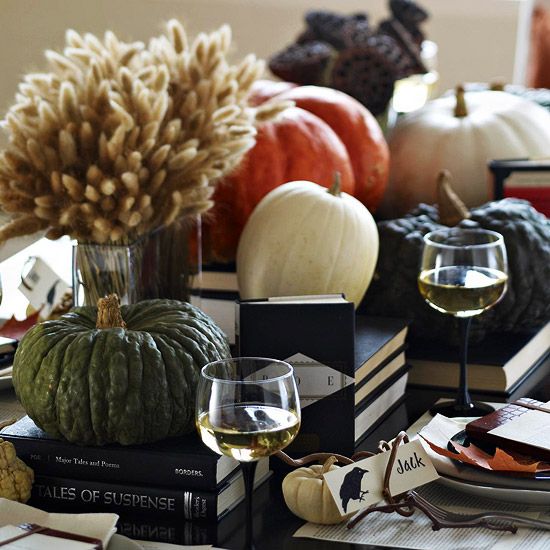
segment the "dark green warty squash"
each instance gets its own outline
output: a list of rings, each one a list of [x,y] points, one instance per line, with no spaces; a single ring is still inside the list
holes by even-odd
[[[27,413],[40,428],[52,435],[81,445],[103,445],[108,443],[133,444],[145,443],[183,434],[194,429],[195,394],[201,368],[208,362],[229,357],[230,351],[224,335],[209,317],[191,304],[172,300],[148,300],[132,305],[119,307],[116,295],[98,301],[98,307],[80,307],[56,320],[43,322],[31,328],[21,341],[14,359],[13,382],[18,397]]]
[[[516,199],[505,199],[488,203],[470,210],[470,218],[459,222],[459,226],[478,227],[497,231],[504,236],[509,261],[509,277],[507,293],[495,307],[472,319],[471,341],[479,341],[489,332],[521,332],[540,327],[550,319],[550,220],[530,206],[527,201]],[[379,222],[380,250],[374,278],[359,310],[374,315],[405,317],[412,319],[411,336],[423,338],[434,338],[451,343],[458,342],[454,318],[437,312],[425,303],[418,291],[417,280],[424,235],[430,231],[447,227],[439,222],[439,210],[437,206],[422,204],[403,218]]]

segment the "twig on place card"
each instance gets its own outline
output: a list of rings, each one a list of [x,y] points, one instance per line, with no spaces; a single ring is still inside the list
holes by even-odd
[[[415,510],[420,510],[431,521],[432,529],[485,527],[492,530],[500,530],[515,533],[519,524],[542,529],[550,529],[550,523],[546,522],[529,520],[514,515],[495,512],[486,512],[475,514],[456,514],[432,504],[412,489],[433,480],[438,477],[434,467],[418,439],[409,442],[408,434],[400,432],[392,442],[380,441],[377,453],[363,452],[358,453],[351,458],[338,456],[338,461],[348,466],[324,474],[324,478],[341,513],[349,513],[368,506],[353,517],[346,527],[352,528],[366,516],[374,512],[393,513],[406,517],[412,516]],[[280,451],[277,456],[289,465],[298,466],[325,459],[335,454],[331,453],[316,453],[295,461]],[[363,486],[363,477],[370,473],[367,486]],[[383,499],[385,504],[375,504]],[[365,460],[355,461],[366,456]]]

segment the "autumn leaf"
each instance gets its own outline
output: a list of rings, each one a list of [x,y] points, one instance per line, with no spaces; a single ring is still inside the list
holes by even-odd
[[[16,319],[13,316],[4,323],[0,328],[0,336],[17,339],[20,340],[31,327],[35,325],[38,321],[40,311],[36,311],[24,320],[20,321]]]
[[[497,447],[494,457],[488,462],[492,470],[499,471],[525,472],[534,474],[539,472],[550,471],[550,464],[539,461],[535,461],[529,458],[516,455],[512,455]]]
[[[440,455],[465,463],[480,467],[486,469],[491,469],[488,464],[489,461],[492,457],[480,449],[472,445],[468,447],[463,447],[453,442],[452,445],[456,448],[457,453],[450,451],[449,450],[438,446],[432,443],[421,434],[420,435],[428,444],[433,451]]]
[[[502,472],[508,472],[525,473],[533,475],[540,472],[546,471],[550,471],[550,464],[549,464],[522,456],[511,454],[497,447],[494,457],[488,454],[472,443],[467,448],[451,440],[451,445],[456,449],[456,453],[448,450],[432,443],[425,437],[420,434],[433,451],[440,455],[487,470]]]

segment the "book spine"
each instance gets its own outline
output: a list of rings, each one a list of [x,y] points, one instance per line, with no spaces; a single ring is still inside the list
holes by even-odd
[[[81,447],[60,441],[30,439],[14,437],[8,434],[2,434],[3,438],[13,443],[20,458],[33,468],[36,474],[73,479],[86,479],[94,481],[132,483],[186,489],[215,490],[217,486],[217,456],[191,454],[152,453],[147,451],[131,452],[113,447]]]
[[[37,476],[32,489],[31,503],[49,508],[92,511],[113,512],[119,514],[141,514],[148,517],[171,517],[189,521],[217,521],[217,493],[213,492],[106,483],[98,481],[88,481],[46,476]]]

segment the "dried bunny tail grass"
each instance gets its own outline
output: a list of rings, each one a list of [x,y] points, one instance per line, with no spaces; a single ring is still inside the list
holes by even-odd
[[[66,45],[61,53],[50,50],[45,54],[51,72],[28,74],[20,85],[15,102],[3,123],[10,135],[10,145],[0,155],[0,206],[17,216],[0,231],[0,240],[40,229],[48,229],[47,236],[58,236],[65,233],[77,239],[100,242],[128,242],[142,234],[183,216],[204,212],[211,207],[212,183],[235,167],[255,142],[255,124],[277,116],[286,105],[271,103],[254,109],[247,104],[251,86],[264,70],[264,63],[251,54],[234,66],[226,60],[231,44],[231,30],[226,24],[210,34],[202,33],[190,42],[182,24],[175,19],[167,22],[165,33],[151,40],[147,46],[140,42],[125,43],[108,30],[102,39],[70,30],[66,31]]]
[[[44,220],[37,217],[28,215],[28,216],[17,217],[0,228],[0,242],[4,242],[12,238],[35,233],[46,228],[48,223]]]
[[[295,102],[287,100],[281,101],[276,99],[272,99],[256,108],[255,113],[255,120],[260,123],[268,121],[275,120],[287,109],[295,106]]]

